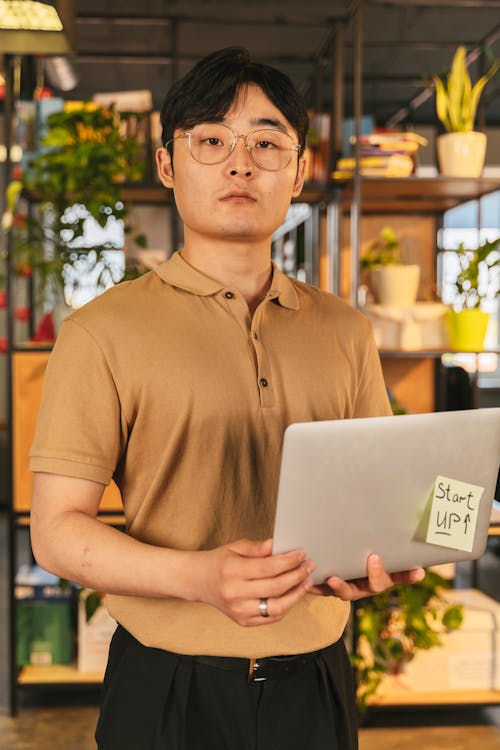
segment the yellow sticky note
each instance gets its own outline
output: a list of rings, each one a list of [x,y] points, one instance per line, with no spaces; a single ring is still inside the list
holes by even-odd
[[[446,477],[438,476],[435,481],[429,522],[426,538],[426,542],[454,549],[466,551],[472,551],[480,501],[485,488]]]

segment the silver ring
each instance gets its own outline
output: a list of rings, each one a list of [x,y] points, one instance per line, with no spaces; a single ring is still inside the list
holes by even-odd
[[[262,598],[259,602],[259,608],[260,614],[263,618],[267,618],[271,615],[269,615],[268,606],[268,601],[266,598]]]

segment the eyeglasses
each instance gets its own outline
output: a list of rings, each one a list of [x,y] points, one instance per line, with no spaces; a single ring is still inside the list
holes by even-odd
[[[207,165],[212,165],[220,163],[226,160],[235,148],[239,138],[243,138],[252,161],[259,168],[270,171],[278,171],[287,167],[291,160],[294,151],[300,152],[300,145],[294,142],[290,135],[283,131],[275,129],[259,129],[244,135],[238,134],[228,126],[215,123],[202,123],[175,137],[165,144],[165,148],[174,141],[180,138],[187,138],[189,150],[193,158],[200,163]]]

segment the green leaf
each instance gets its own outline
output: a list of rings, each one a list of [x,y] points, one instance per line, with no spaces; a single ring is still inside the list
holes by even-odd
[[[465,78],[470,78],[465,62],[466,52],[466,48],[462,45],[457,48],[454,56],[451,69],[447,81],[448,109],[450,123],[453,131],[461,130],[460,124],[462,119],[462,108]]]
[[[470,128],[472,131],[479,99],[486,84],[496,73],[500,67],[498,62],[491,66],[491,67],[487,73],[476,82],[472,89],[470,97],[470,109],[471,117]]]
[[[136,245],[142,249],[147,248],[148,244],[148,241],[146,236],[143,232],[134,236],[133,239]]]
[[[436,89],[436,109],[438,118],[443,124],[446,130],[451,131],[452,129],[448,111],[448,98],[444,84],[438,76],[433,76]]]
[[[442,623],[445,628],[449,630],[456,630],[462,625],[464,617],[463,606],[464,605],[458,604],[449,607],[443,615],[442,619]]]
[[[405,648],[400,638],[391,637],[393,638],[388,638],[385,645],[389,654],[394,661],[400,660],[403,656],[405,652]]]
[[[450,71],[447,77],[446,85],[437,74],[433,76],[436,93],[436,109],[438,117],[448,132],[467,132],[473,129],[479,99],[486,84],[497,72],[500,66],[500,62],[495,60],[486,74],[479,79],[473,87],[466,62],[466,48],[461,44],[455,52]]]
[[[85,603],[86,621],[89,622],[92,617],[101,604],[101,596],[95,591],[93,591],[86,596]]]

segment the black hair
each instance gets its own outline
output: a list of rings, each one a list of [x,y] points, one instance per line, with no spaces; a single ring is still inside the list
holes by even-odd
[[[254,84],[260,87],[264,93],[279,110],[297,133],[302,152],[304,148],[308,124],[308,117],[305,102],[288,76],[275,68],[252,61],[248,50],[242,47],[228,47],[212,53],[201,60],[181,79],[174,84],[167,94],[161,110],[162,142],[166,144],[173,139],[175,128],[189,128],[201,122],[214,122],[222,120],[234,102],[240,89],[247,84]],[[169,147],[172,156],[172,143]]]

